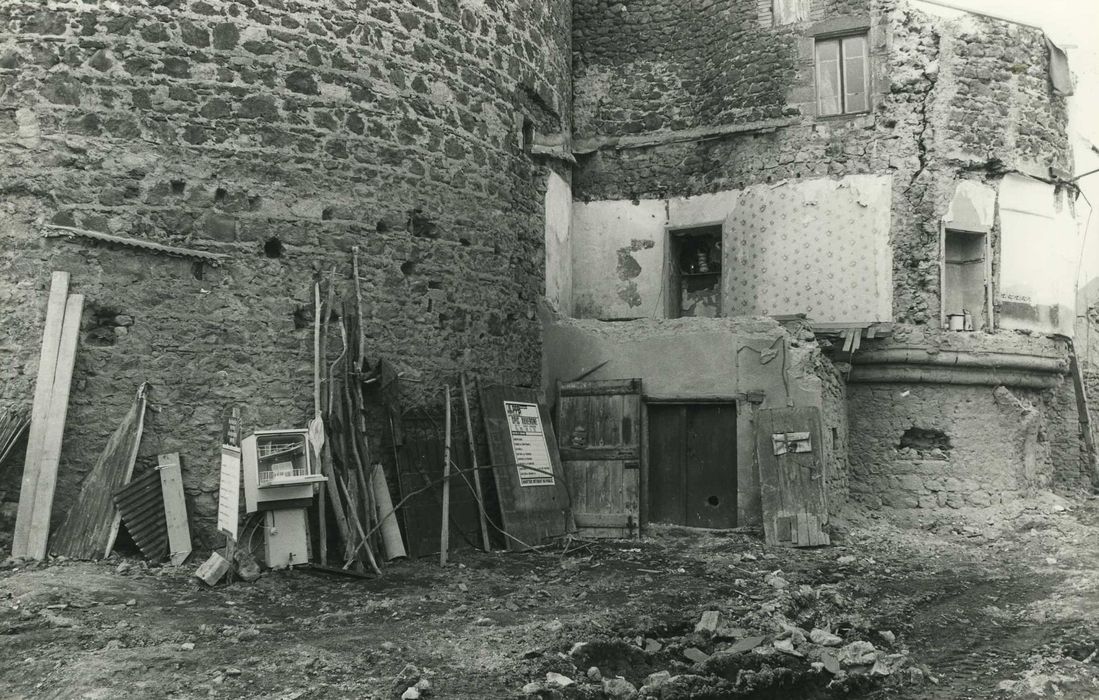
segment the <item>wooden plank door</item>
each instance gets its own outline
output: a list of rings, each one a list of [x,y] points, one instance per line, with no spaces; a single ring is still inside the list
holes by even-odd
[[[735,404],[699,404],[686,407],[686,441],[685,445],[686,487],[686,526],[706,528],[732,528],[737,526],[736,417]]]
[[[649,504],[648,517],[649,521],[716,529],[736,527],[737,514],[736,445],[736,404],[653,404],[648,407],[649,423]]]
[[[558,383],[558,422],[560,452],[571,501],[573,515],[580,537],[631,537],[639,535],[640,419],[641,379]]]
[[[828,520],[819,410],[815,407],[763,409],[757,413],[756,444],[760,478],[765,539],[768,544],[802,547],[831,544],[825,528]]]

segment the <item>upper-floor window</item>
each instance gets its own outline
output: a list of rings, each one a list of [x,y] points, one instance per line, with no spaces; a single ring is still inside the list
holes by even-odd
[[[869,85],[869,56],[867,36],[863,34],[815,40],[816,85],[819,116],[865,112],[870,110]]]

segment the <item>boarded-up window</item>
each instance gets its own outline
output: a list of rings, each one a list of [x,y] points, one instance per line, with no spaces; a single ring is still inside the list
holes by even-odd
[[[817,40],[815,48],[818,115],[823,116],[864,112],[870,110],[869,93],[869,55],[866,35],[843,37]]]

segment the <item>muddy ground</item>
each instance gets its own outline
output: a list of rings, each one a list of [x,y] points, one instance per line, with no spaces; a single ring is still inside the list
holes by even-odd
[[[564,697],[571,698],[631,697],[631,687],[652,698],[1099,698],[1099,501],[1070,502],[1051,496],[992,511],[952,512],[918,518],[892,514],[852,519],[832,547],[809,550],[769,550],[755,533],[658,528],[642,540],[573,545],[526,554],[459,552],[445,569],[430,560],[393,564],[381,579],[365,580],[298,571],[268,573],[255,582],[208,588],[190,576],[198,560],[178,568],[150,567],[135,559],[25,566],[9,560],[0,573],[0,689],[3,697],[116,698],[191,697],[398,698],[420,680],[424,698]]]

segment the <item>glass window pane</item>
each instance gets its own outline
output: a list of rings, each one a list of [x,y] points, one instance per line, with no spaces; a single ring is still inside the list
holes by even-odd
[[[844,112],[850,112],[868,111],[869,107],[868,87],[869,79],[866,36],[844,38],[842,48],[844,76]]]
[[[839,41],[831,41],[817,42],[816,47],[818,114],[823,115],[838,114],[842,112],[841,96]]]

